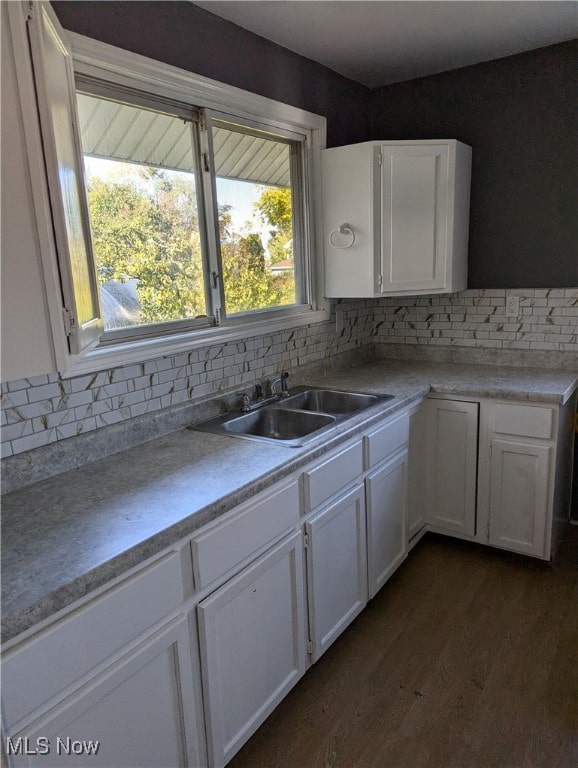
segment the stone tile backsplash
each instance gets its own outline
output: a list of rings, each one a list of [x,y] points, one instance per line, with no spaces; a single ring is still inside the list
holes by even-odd
[[[462,291],[456,294],[419,297],[390,297],[379,300],[374,313],[374,340],[382,343],[471,347],[564,352],[578,352],[578,288],[566,289],[476,289]],[[511,317],[506,314],[506,296],[520,296],[520,316]]]
[[[70,379],[62,379],[57,373],[3,383],[1,387],[1,423],[2,457],[8,457],[125,420],[223,392],[251,386],[254,382],[276,378],[281,369],[290,369],[319,361],[329,356],[359,348],[370,341],[374,308],[371,301],[342,301],[338,304],[344,319],[344,331],[336,333],[334,310],[326,322],[224,344],[216,345],[176,355]]]
[[[283,368],[291,369],[375,343],[403,344],[566,352],[578,352],[578,289],[497,290],[468,290],[452,295],[333,301],[331,318],[326,322],[225,344],[70,379],[61,379],[57,373],[1,384],[2,457],[7,457],[138,416],[223,392],[249,386],[258,380],[271,379]],[[505,313],[507,294],[520,296],[520,318],[510,318]],[[336,307],[343,311],[344,329],[337,334],[334,313]]]

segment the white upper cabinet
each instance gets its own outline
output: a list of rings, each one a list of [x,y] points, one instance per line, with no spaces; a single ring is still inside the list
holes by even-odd
[[[456,292],[467,287],[467,259],[471,162],[471,148],[455,140],[370,142],[325,150],[322,154],[326,297],[365,297]]]

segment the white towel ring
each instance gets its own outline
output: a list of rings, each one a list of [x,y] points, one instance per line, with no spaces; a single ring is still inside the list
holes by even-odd
[[[355,244],[356,238],[355,234],[351,227],[346,223],[344,223],[339,226],[339,228],[334,230],[330,233],[329,240],[331,246],[337,249],[346,249],[350,248]],[[344,245],[337,245],[334,241],[334,237],[336,234],[347,235],[351,237],[351,242]]]

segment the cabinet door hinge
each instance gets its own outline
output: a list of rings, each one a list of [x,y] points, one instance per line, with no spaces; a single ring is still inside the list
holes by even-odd
[[[382,286],[383,284],[383,277],[380,273],[377,277],[377,280],[378,286]]]
[[[486,540],[489,540],[490,529],[490,525],[489,522],[486,526]]]
[[[67,308],[63,308],[63,318],[65,333],[68,336],[72,335],[76,328],[76,323],[75,318],[71,311]]]
[[[307,653],[310,655],[314,654],[313,653],[313,642],[310,640],[308,640],[307,647]]]
[[[378,165],[381,166],[382,166],[383,162],[383,158],[381,150],[378,153]]]
[[[305,549],[309,548],[309,535],[308,533],[304,533],[303,535],[304,547]]]

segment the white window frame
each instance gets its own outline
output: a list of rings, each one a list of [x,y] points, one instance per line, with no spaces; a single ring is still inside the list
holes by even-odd
[[[66,377],[103,370],[208,346],[324,321],[329,318],[329,303],[323,296],[324,281],[322,252],[321,199],[321,152],[326,142],[326,118],[189,72],[78,34],[65,31],[67,41],[71,48],[75,76],[109,82],[113,88],[126,88],[132,91],[146,90],[151,96],[202,107],[219,118],[233,118],[274,131],[294,133],[306,136],[303,158],[303,193],[308,214],[305,218],[309,229],[303,235],[308,248],[306,261],[310,304],[232,317],[225,325],[208,327],[114,343],[104,343],[78,355],[62,352],[64,345],[57,345],[57,361],[61,374]],[[52,326],[63,320],[54,317]],[[209,238],[215,235],[208,231]]]

